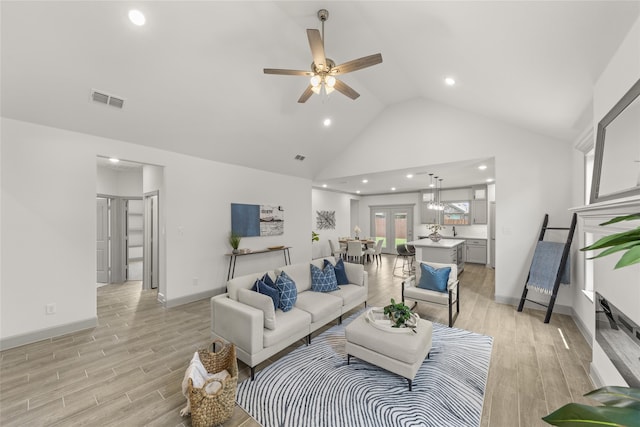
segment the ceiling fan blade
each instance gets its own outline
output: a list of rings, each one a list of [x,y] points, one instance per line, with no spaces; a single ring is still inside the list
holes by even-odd
[[[295,70],[285,69],[279,69],[265,68],[263,70],[265,74],[288,75],[311,76],[315,74],[310,71]]]
[[[326,70],[326,60],[323,42],[319,30],[315,29],[307,29],[307,33],[310,46],[313,58],[313,61],[318,71]]]
[[[335,86],[334,84],[334,89],[340,92],[350,98],[354,100],[358,98],[361,95],[349,86],[340,80],[336,79]]]
[[[331,74],[334,75],[344,74],[375,65],[383,62],[382,57],[380,53],[376,53],[378,54],[371,55],[353,60],[344,63],[336,66],[331,69]]]
[[[311,96],[313,94],[312,87],[313,86],[309,85],[302,94],[298,100],[298,103],[305,103]]]

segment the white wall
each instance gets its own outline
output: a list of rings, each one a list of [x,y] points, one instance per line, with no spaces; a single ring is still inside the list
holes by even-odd
[[[594,136],[598,123],[640,77],[640,17],[634,25],[614,55],[594,87]],[[612,269],[619,256],[614,255],[609,257],[594,260],[594,289],[607,297],[611,302],[631,317],[633,321],[640,324],[640,291],[638,284],[640,273],[640,269],[638,265],[617,270]],[[602,384],[612,385],[616,384],[625,385],[620,376],[598,344],[594,340],[593,349],[592,367]],[[589,333],[594,337],[595,325],[594,305],[582,299],[577,299],[574,310],[579,321],[587,327]],[[574,192],[575,200],[583,189],[575,187]],[[601,216],[595,223],[607,220]],[[584,283],[584,275],[581,275],[581,284]],[[603,231],[596,229],[592,229],[593,233]],[[606,234],[598,234],[596,239]],[[610,203],[615,205],[615,200]]]
[[[322,190],[318,189],[312,189],[312,198],[311,229],[319,233],[319,241],[312,244],[312,252],[313,258],[325,257],[330,255],[329,239],[333,240],[334,245],[338,245],[338,237],[350,236],[350,203],[355,197],[348,194]],[[335,229],[318,229],[316,220],[317,216],[317,211],[335,211],[335,218],[336,220]]]
[[[567,211],[571,204],[572,157],[570,143],[543,136],[503,123],[424,99],[416,99],[385,109],[355,141],[318,176],[318,180],[342,176],[345,170],[354,175],[480,158],[495,157],[496,181],[496,300],[514,303],[518,300],[527,274],[544,214],[549,213],[553,225],[567,226],[571,218]],[[570,306],[572,302],[571,289],[562,288],[556,304]],[[358,162],[351,162],[352,158],[359,158]]]
[[[128,170],[116,170],[106,167],[97,165],[97,183],[96,188],[98,194],[123,197],[142,197],[143,178],[142,169],[130,171]]]
[[[285,207],[285,232],[283,236],[244,238],[240,246],[256,250],[280,244],[292,246],[291,255],[292,263],[311,259],[311,243],[309,237],[309,213],[311,209],[311,184],[308,180],[205,160],[128,143],[2,118],[2,193],[1,253],[2,257],[0,301],[0,340],[30,334],[53,327],[96,320],[96,289],[86,284],[95,282],[95,237],[96,155],[106,155],[164,166],[164,218],[162,222],[166,247],[166,274],[161,276],[161,287],[166,289],[167,305],[196,296],[224,291],[229,259],[224,254],[230,251],[227,241],[230,225],[230,203],[278,204]],[[237,262],[236,275],[273,268],[283,264],[282,252],[245,257]],[[45,304],[57,302],[57,314],[45,316]]]

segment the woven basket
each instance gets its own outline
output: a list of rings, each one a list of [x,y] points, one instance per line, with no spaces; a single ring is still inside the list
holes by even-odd
[[[238,372],[235,347],[232,343],[226,343],[218,339],[213,341],[212,346],[213,352],[208,349],[197,350],[201,360],[208,373],[216,373],[226,369],[231,375],[222,381],[214,380],[208,380],[202,388],[193,387],[192,380],[188,379],[188,394],[190,403],[192,427],[208,427],[220,424],[228,420],[234,412]],[[206,394],[206,386],[214,381],[221,382],[221,387],[216,394]],[[220,344],[221,349],[215,353],[215,343]]]

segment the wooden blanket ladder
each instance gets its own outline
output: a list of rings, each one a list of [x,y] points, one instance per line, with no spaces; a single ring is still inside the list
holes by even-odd
[[[549,214],[545,214],[538,241],[543,241],[546,230],[565,230],[569,232],[565,242],[559,267],[556,273],[554,285],[551,297],[548,306],[539,302],[527,298],[528,291],[527,284],[529,281],[529,273],[526,280],[520,302],[517,311],[522,312],[526,300],[527,301],[540,305],[547,308],[544,323],[549,323],[557,295],[563,272],[566,266],[574,234],[577,221],[577,216],[574,212],[572,218],[570,227],[548,227]]]

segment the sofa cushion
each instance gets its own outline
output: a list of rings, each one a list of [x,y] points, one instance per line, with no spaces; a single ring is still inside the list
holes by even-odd
[[[352,304],[357,301],[366,301],[367,297],[366,293],[367,291],[365,287],[352,284],[346,285],[341,285],[338,290],[331,292],[330,295],[336,296],[342,299],[342,306],[348,306]]]
[[[309,263],[298,263],[281,267],[275,271],[279,277],[281,272],[285,272],[295,283],[298,293],[311,289],[311,284],[309,268]]]
[[[364,266],[361,264],[352,263],[346,262],[348,263],[344,263],[346,275],[350,284],[356,284],[354,285],[364,286]]]
[[[311,285],[311,290],[315,292],[331,292],[338,289],[338,285],[333,265],[327,262],[324,268],[322,269],[310,263]]]
[[[347,277],[343,260],[340,258],[334,265],[329,259],[324,259],[324,267],[326,268],[327,265],[333,265],[336,279],[338,285],[345,285],[350,283]]]
[[[296,303],[296,308],[303,310],[311,314],[312,322],[317,322],[327,318],[327,317],[341,311],[342,304],[342,300],[340,297],[326,293],[307,291],[298,295],[298,299]]]
[[[271,298],[270,297],[248,289],[238,289],[238,302],[245,304],[262,311],[264,318],[264,327],[272,330],[276,328],[276,322],[275,309]]]
[[[451,269],[450,267],[435,268],[425,263],[420,263],[421,276],[417,285],[419,288],[441,292],[447,292],[447,286]]]
[[[277,309],[279,305],[279,292],[275,285],[271,286],[266,283],[262,280],[258,278],[255,283],[251,290],[267,296],[271,298],[273,302],[274,309]],[[264,277],[268,277],[266,274]]]
[[[295,304],[297,299],[297,294],[298,294],[295,282],[283,271],[277,278],[275,283],[277,288],[279,292],[279,303],[278,307],[284,312],[291,310]]]
[[[311,315],[304,311],[294,307],[290,310],[286,312],[278,310],[276,312],[276,318],[277,328],[273,330],[264,329],[263,334],[263,346],[266,348],[280,343],[289,336],[294,335],[302,331],[309,333],[311,321]]]

